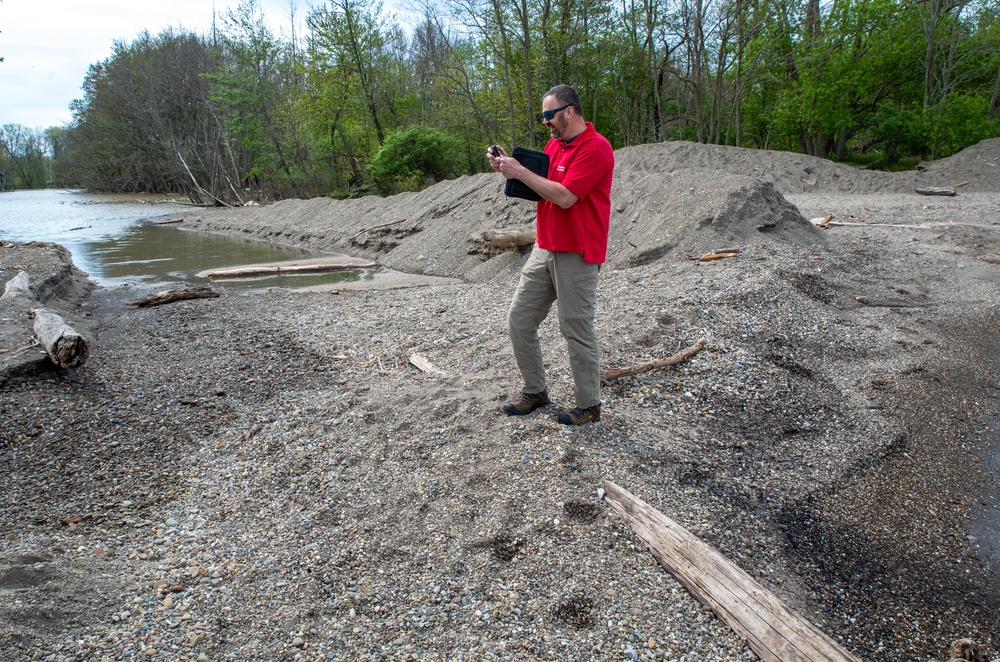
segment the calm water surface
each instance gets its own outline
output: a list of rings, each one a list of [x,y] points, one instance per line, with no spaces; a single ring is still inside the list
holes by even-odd
[[[0,193],[0,239],[20,242],[39,241],[59,243],[72,251],[74,263],[100,285],[114,287],[124,284],[149,285],[186,283],[203,284],[209,281],[195,277],[197,272],[212,268],[316,257],[321,254],[206,233],[185,231],[169,225],[155,225],[156,217],[193,209],[163,196],[112,194],[90,194],[79,191],[50,189]],[[248,288],[273,287],[299,287],[360,279],[358,271],[294,276],[281,276],[239,281],[225,281],[225,287]]]

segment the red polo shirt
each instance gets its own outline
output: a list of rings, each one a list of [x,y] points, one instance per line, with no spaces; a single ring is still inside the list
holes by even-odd
[[[586,263],[603,263],[606,259],[610,213],[610,196],[614,165],[613,149],[608,141],[595,130],[591,122],[586,122],[586,130],[568,144],[556,139],[550,139],[544,150],[550,157],[548,179],[559,182],[579,199],[568,210],[544,199],[537,203],[536,227],[538,247],[551,251],[581,253]]]

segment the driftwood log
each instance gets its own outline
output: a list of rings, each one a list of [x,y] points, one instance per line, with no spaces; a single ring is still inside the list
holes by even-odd
[[[490,230],[483,232],[481,236],[482,241],[492,248],[503,250],[508,250],[531,245],[536,241],[536,231],[532,228],[509,228],[505,229]]]
[[[32,299],[29,275],[26,271],[21,271],[6,283],[3,294],[0,298],[0,300],[5,299],[13,298],[17,296],[25,296]]]
[[[950,647],[950,657],[948,662],[989,662],[989,658],[984,647],[971,639],[963,638],[953,642]]]
[[[46,351],[53,363],[63,368],[76,368],[84,364],[89,357],[89,345],[84,337],[66,324],[64,320],[57,314],[46,309],[35,309],[33,313],[34,317],[34,333],[40,344]]]
[[[719,253],[713,252],[701,255],[696,259],[700,262],[705,262],[728,258],[736,257],[739,253],[733,252]]]
[[[833,214],[829,214],[823,217],[810,219],[810,222],[814,225],[818,227],[826,227],[835,216]]]
[[[859,662],[856,658],[808,621],[786,607],[778,598],[722,554],[689,532],[677,523],[609,480],[603,480],[604,498],[612,509],[622,517],[648,546],[654,557],[697,599],[711,608],[717,617],[746,639],[751,649],[765,662]]]
[[[653,360],[625,368],[616,368],[603,371],[602,380],[603,385],[609,385],[612,380],[644,373],[658,368],[672,366],[687,361],[696,354],[704,347],[705,338],[699,340],[693,345],[670,357]]]
[[[921,188],[916,188],[915,192],[922,195],[933,196],[956,196],[957,192],[953,188],[935,187],[923,187]]]
[[[409,362],[423,372],[436,375],[443,377],[450,377],[451,375],[446,371],[437,367],[424,357],[419,354],[415,353],[409,357]]]
[[[258,276],[322,273],[348,270],[371,269],[378,266],[378,262],[348,258],[339,260],[329,259],[311,260],[281,264],[267,264],[225,268],[199,272],[198,276],[212,279],[257,277]]]
[[[220,296],[219,292],[209,287],[196,287],[192,288],[177,288],[161,291],[147,297],[137,300],[126,302],[126,306],[149,307],[162,305],[183,300],[206,298],[216,298]]]

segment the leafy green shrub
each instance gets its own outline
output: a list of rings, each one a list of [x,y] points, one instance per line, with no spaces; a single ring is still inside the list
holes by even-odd
[[[418,190],[437,181],[456,176],[461,173],[461,148],[458,142],[439,130],[419,125],[398,130],[388,135],[384,143],[369,163],[368,170],[379,190],[384,193]]]
[[[904,157],[918,155],[927,151],[928,141],[928,124],[925,116],[920,109],[902,108],[890,103],[881,103],[876,111],[871,132],[882,157],[871,164],[872,169],[890,170]]]
[[[989,99],[984,95],[976,96],[957,94],[950,97],[938,125],[936,134],[938,150],[938,157],[946,157],[985,139],[1000,136],[1000,120],[989,121],[988,116]]]

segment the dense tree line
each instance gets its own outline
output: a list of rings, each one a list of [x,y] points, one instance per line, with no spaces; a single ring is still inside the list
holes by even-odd
[[[430,0],[424,0],[422,22],[406,29],[380,5],[356,0],[328,0],[309,11],[302,34],[277,35],[254,0],[246,0],[205,35],[167,31],[117,43],[109,58],[90,67],[71,125],[59,136],[58,176],[97,189],[186,192],[198,201],[236,203],[248,199],[417,189],[437,179],[484,169],[483,152],[491,142],[539,147],[548,137],[539,117],[541,93],[564,81],[580,89],[586,113],[616,147],[675,139],[784,150],[890,168],[902,159],[934,159],[1000,133],[1000,2],[996,0]]]

